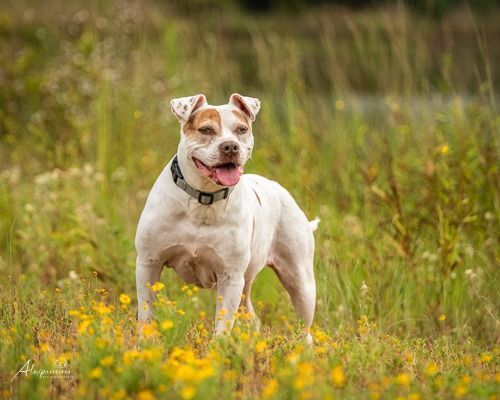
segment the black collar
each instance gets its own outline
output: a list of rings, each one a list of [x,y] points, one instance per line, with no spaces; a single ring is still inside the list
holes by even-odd
[[[234,188],[232,187],[227,187],[218,191],[214,192],[203,192],[195,189],[186,182],[180,169],[178,161],[176,155],[172,161],[171,166],[171,171],[173,180],[176,185],[192,197],[196,199],[201,204],[205,205],[209,205],[215,202],[220,200],[227,199],[229,195]]]

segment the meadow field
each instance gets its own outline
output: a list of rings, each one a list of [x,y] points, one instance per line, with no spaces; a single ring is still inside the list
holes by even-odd
[[[69,2],[49,0],[9,2],[0,5],[0,398],[11,399],[409,399],[498,399],[500,395],[500,245],[500,118],[498,100],[500,78],[500,9],[481,14],[465,9],[452,10],[437,20],[396,5],[355,11],[326,5],[290,14],[274,12],[255,15],[231,6],[231,2]],[[137,337],[134,236],[138,218],[154,180],[175,153],[180,129],[168,106],[171,98],[204,93],[211,104],[225,104],[233,91],[262,99],[262,108],[253,129],[256,145],[246,171],[276,179],[292,193],[309,218],[321,218],[316,237],[315,271],[318,291],[313,347],[305,346],[290,300],[269,267],[260,274],[251,293],[263,326],[258,333],[251,328],[246,310],[240,310],[232,335],[215,339],[213,329],[216,293],[184,285],[170,268],[151,289],[157,293],[156,321],[146,326],[142,338]]]

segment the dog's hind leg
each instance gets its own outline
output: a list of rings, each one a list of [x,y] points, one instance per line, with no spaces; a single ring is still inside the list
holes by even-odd
[[[275,272],[288,293],[298,316],[304,323],[304,327],[306,330],[306,341],[312,345],[312,337],[308,331],[312,324],[314,316],[316,299],[316,286],[314,277],[313,262],[314,244],[312,236],[312,230],[310,235],[304,235],[303,233],[289,237],[294,233],[289,231],[277,239],[270,258],[269,263]]]
[[[301,268],[292,264],[282,265],[279,266],[274,263],[273,268],[281,282],[287,291],[295,308],[297,315],[303,322],[306,330],[306,340],[310,345],[313,342],[312,337],[308,331],[312,324],[315,310],[316,294],[315,279],[307,274],[296,274],[292,271]]]

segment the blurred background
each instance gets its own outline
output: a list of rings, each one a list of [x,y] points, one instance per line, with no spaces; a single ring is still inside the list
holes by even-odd
[[[494,342],[498,339],[499,137],[500,12],[498,0],[466,2],[448,0],[368,1],[203,0],[169,1],[4,1],[0,8],[0,269],[4,286],[35,291],[56,285],[73,274],[85,276],[95,271],[98,279],[117,292],[134,293],[134,235],[138,217],[155,178],[176,151],[180,128],[168,109],[170,98],[204,93],[211,104],[225,103],[233,91],[262,99],[262,109],[254,126],[256,145],[248,170],[277,180],[290,190],[309,217],[319,216],[322,220],[317,236],[318,321],[327,328],[353,323],[364,314],[389,331],[404,335],[444,333]],[[270,322],[275,311],[292,309],[272,273],[265,271],[255,286],[255,298],[268,301],[263,319]],[[179,283],[169,271],[163,280]]]

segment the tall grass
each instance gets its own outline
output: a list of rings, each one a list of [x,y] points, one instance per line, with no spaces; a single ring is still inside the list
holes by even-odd
[[[287,187],[310,217],[320,216],[315,269],[318,287],[317,328],[333,333],[357,328],[361,321],[373,321],[381,331],[403,338],[449,338],[455,343],[478,342],[487,348],[498,341],[499,219],[499,120],[496,99],[498,68],[498,11],[478,21],[465,11],[434,22],[414,15],[400,7],[351,13],[340,10],[321,9],[298,16],[251,16],[234,11],[224,15],[181,16],[159,4],[108,3],[87,9],[52,1],[42,8],[4,7],[0,15],[0,75],[2,83],[0,98],[0,232],[1,312],[4,328],[26,324],[35,332],[52,327],[70,335],[70,324],[57,300],[28,302],[30,296],[70,282],[71,272],[86,279],[95,271],[95,286],[105,286],[111,294],[134,293],[134,259],[133,239],[138,216],[155,178],[176,150],[180,129],[168,109],[169,98],[205,92],[211,104],[221,104],[235,91],[262,99],[262,110],[255,124],[256,148],[246,171],[266,175]],[[270,271],[263,271],[253,289],[265,327],[279,325],[277,316],[293,314],[288,299]],[[168,270],[163,277],[168,295],[178,294],[179,280]],[[205,312],[211,312],[214,296],[204,293]],[[24,353],[29,339],[17,343],[16,357]],[[5,357],[1,361],[14,370],[18,359]]]

